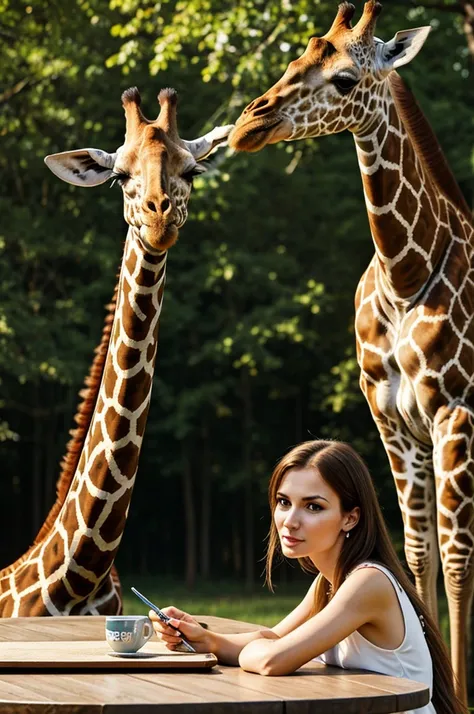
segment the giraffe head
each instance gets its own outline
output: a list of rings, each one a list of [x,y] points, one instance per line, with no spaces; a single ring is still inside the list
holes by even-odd
[[[124,216],[128,224],[134,228],[139,239],[146,250],[153,252],[166,250],[177,241],[179,229],[187,219],[187,205],[191,191],[193,177],[207,169],[200,163],[218,144],[225,143],[232,126],[217,127],[207,134],[193,141],[185,141],[179,137],[176,117],[177,95],[174,89],[163,89],[158,96],[160,111],[156,120],[147,120],[140,109],[141,99],[137,88],[131,88],[122,93],[122,103],[125,111],[126,123],[125,141],[113,155],[98,149],[87,148],[50,155],[45,158],[46,165],[61,179],[76,186],[96,186],[110,179],[115,180],[122,186],[124,199]]]
[[[363,15],[353,28],[351,22],[355,9],[349,2],[340,3],[337,15],[329,32],[321,38],[312,37],[303,55],[290,63],[282,78],[264,94],[250,103],[243,112],[230,136],[230,145],[237,150],[258,151],[266,145],[280,141],[314,137],[336,133],[347,129],[354,132],[364,131],[373,123],[379,103],[380,89],[390,72],[407,63],[419,52],[431,28],[425,27],[398,32],[388,43],[374,37],[375,22],[381,10],[381,4],[371,0],[365,3]]]

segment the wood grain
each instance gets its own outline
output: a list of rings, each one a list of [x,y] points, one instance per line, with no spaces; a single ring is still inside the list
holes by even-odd
[[[0,661],[0,694],[0,714],[341,714],[386,714],[416,709],[429,701],[429,691],[423,684],[362,671],[328,667],[316,662],[309,663],[292,675],[284,677],[265,677],[245,672],[237,667],[216,666],[208,670],[192,671],[127,669],[133,660],[120,660],[107,655],[108,647],[104,639],[105,617],[75,617],[59,618],[24,618],[0,620]],[[20,653],[31,658],[32,651],[44,653],[35,659],[55,657],[55,670],[24,671],[4,668],[7,661],[14,662]],[[61,667],[68,661],[77,664],[86,653],[91,657],[126,663],[127,671],[118,669],[70,670]],[[214,617],[197,616],[213,630],[224,633],[234,633],[258,629],[258,625]],[[152,638],[140,651],[151,649],[162,657],[177,657]],[[179,653],[181,659],[197,656]]]
[[[197,654],[177,652],[171,652],[160,642],[148,642],[137,652],[137,658],[117,657],[104,639],[92,641],[81,640],[50,642],[0,642],[0,666],[2,671],[16,669],[49,670],[68,669],[117,669],[131,671],[138,669],[198,669],[214,667],[218,662],[214,654]]]

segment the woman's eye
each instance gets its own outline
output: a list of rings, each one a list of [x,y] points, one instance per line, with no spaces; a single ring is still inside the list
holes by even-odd
[[[342,76],[336,76],[331,80],[334,85],[340,94],[344,95],[349,93],[359,82],[353,78]]]
[[[292,504],[286,499],[282,498],[278,498],[277,500],[277,504],[283,507],[286,507]]]
[[[322,508],[319,504],[313,503],[309,503],[308,505],[308,509],[313,512],[317,512],[322,510]]]

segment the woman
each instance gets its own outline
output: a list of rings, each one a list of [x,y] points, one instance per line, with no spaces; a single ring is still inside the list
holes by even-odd
[[[332,665],[369,670],[422,682],[429,686],[432,695],[430,704],[416,710],[417,714],[465,714],[467,710],[454,694],[452,668],[444,645],[436,626],[401,566],[391,543],[370,475],[363,461],[349,445],[338,442],[317,440],[302,443],[286,454],[276,467],[270,481],[269,498],[273,518],[270,530],[267,558],[267,581],[270,586],[273,559],[278,547],[287,558],[297,558],[304,569],[317,575],[302,602],[274,628],[236,635],[223,635],[205,630],[189,615],[173,607],[165,609],[172,622],[199,652],[214,652],[222,663],[241,666],[245,670],[266,675],[282,675],[291,673],[313,658]],[[180,639],[151,612],[155,631],[171,650],[179,645]]]

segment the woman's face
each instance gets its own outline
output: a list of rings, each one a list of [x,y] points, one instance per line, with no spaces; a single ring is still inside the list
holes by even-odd
[[[310,467],[288,471],[280,485],[277,495],[277,504],[274,511],[274,520],[279,535],[283,556],[290,558],[310,557],[317,560],[323,553],[328,555],[333,551],[336,558],[346,535],[344,527],[347,531],[353,520],[350,515],[342,512],[339,496],[323,479],[316,468]]]

